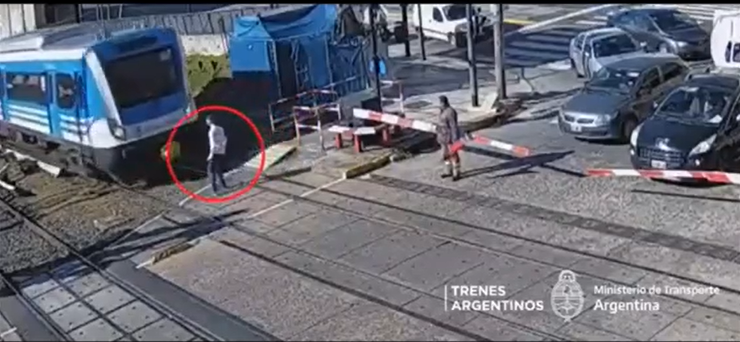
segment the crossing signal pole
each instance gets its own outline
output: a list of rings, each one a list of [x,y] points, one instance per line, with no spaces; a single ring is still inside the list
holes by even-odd
[[[380,60],[378,54],[377,30],[376,25],[376,16],[379,9],[379,4],[371,4],[369,12],[370,17],[369,20],[371,37],[372,49],[372,59],[376,91],[379,102],[382,96],[380,77]]]
[[[495,76],[497,85],[498,97],[499,101],[506,99],[507,93],[506,88],[504,52],[503,22],[504,22],[504,4],[492,4],[491,6],[494,13],[494,38],[493,36],[494,52]]]
[[[416,9],[419,26],[418,24],[418,28],[417,26],[419,38],[418,36],[419,41],[422,58],[422,60],[426,60],[426,54],[424,42],[423,24],[422,15],[421,4],[417,4],[417,8]]]
[[[471,90],[471,100],[472,106],[477,107],[479,106],[479,100],[477,74],[477,63],[475,53],[475,35],[478,27],[474,21],[474,12],[472,4],[466,4],[466,10],[468,27],[467,32],[467,49],[469,69],[469,82]]]
[[[402,30],[404,33],[405,38],[404,41],[405,54],[406,58],[411,56],[410,47],[410,43],[408,31],[408,24],[409,26],[408,19],[408,4],[401,4],[402,10]]]

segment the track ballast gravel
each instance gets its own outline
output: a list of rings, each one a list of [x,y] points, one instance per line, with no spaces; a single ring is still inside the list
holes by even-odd
[[[12,192],[0,187],[0,200],[7,202],[59,236],[71,245],[87,254],[91,254],[119,238],[153,217],[166,210],[168,206],[166,202],[175,203],[185,197],[172,183],[143,191],[158,200],[134,193],[116,185],[97,180],[71,176],[55,178],[42,171],[24,174],[18,165],[11,164],[6,177],[9,182],[17,187],[22,192]],[[4,213],[0,212],[0,272],[7,273],[50,266],[54,263],[68,256],[67,252],[51,245]],[[197,189],[204,181],[190,181],[184,184],[188,189]],[[8,162],[0,160],[0,169]]]

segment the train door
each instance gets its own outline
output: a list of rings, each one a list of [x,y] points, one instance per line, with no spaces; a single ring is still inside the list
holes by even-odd
[[[75,141],[81,143],[83,135],[86,131],[86,126],[84,120],[80,115],[80,109],[78,97],[78,84],[77,86],[78,75],[74,73],[58,71],[51,74],[52,77],[49,88],[49,92],[53,97],[53,101],[50,101],[50,114],[52,114],[52,128],[55,134],[62,137],[66,140]]]

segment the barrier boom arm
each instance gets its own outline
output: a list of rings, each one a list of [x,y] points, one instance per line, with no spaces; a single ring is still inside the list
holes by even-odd
[[[363,109],[356,108],[352,110],[355,118],[379,122],[420,131],[437,134],[436,124],[420,120],[405,118],[395,115]],[[526,157],[532,154],[528,148],[514,145],[500,141],[474,135],[471,142],[484,145],[509,152],[519,157]],[[461,149],[465,143],[464,141],[458,141],[450,148],[454,151]]]

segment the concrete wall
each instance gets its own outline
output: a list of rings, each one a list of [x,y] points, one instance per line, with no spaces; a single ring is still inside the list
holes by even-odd
[[[35,30],[37,26],[37,20],[44,17],[43,5],[39,4],[0,4],[0,38],[3,38]]]
[[[184,14],[152,15],[108,20],[104,23],[112,30],[121,30],[141,28],[164,27],[174,28],[181,36],[185,50],[189,54],[220,55],[227,53],[228,45],[228,36],[233,30],[233,24],[236,18],[244,16],[260,14],[269,14],[269,12],[282,11],[295,5],[283,5],[278,8],[273,8],[268,4],[229,5],[227,9],[214,11]],[[33,30],[39,27],[47,26],[45,8],[45,4],[0,4],[0,39]],[[70,15],[75,13],[70,11]]]
[[[245,5],[229,6],[229,10],[223,10],[186,14],[158,15],[144,16],[132,18],[125,18],[106,21],[106,25],[113,30],[125,29],[159,27],[172,27],[181,35],[184,47],[189,54],[221,55],[227,53],[228,43],[228,34],[233,31],[233,24],[236,18],[279,10],[271,8],[269,4],[251,4]]]

